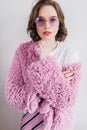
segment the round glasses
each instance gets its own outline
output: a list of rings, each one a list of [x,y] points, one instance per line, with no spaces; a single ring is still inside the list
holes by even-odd
[[[36,25],[40,27],[46,26],[45,25],[48,20],[50,26],[56,26],[58,22],[58,17],[54,16],[52,17],[51,17],[47,20],[43,17],[37,17],[35,20]]]

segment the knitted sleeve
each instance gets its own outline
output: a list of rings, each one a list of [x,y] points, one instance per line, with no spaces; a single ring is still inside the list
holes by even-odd
[[[33,87],[40,97],[48,101],[51,106],[56,108],[59,109],[66,109],[68,107],[72,107],[75,102],[75,100],[77,95],[80,78],[80,75],[81,65],[79,61],[66,66],[62,68],[59,67],[56,61],[56,58],[54,57],[49,57],[42,60],[35,62],[32,63],[28,68],[27,72],[29,77],[29,81]],[[65,78],[62,72],[64,70],[71,70],[69,71],[73,72],[73,78],[71,82],[69,83]]]
[[[5,92],[7,101],[9,103],[17,109],[21,111],[22,112],[30,111],[28,112],[32,113],[37,109],[38,105],[39,99],[29,88],[24,80],[21,67],[19,56],[19,49],[18,49],[15,54],[13,60],[9,73],[7,79],[6,84],[6,88]]]

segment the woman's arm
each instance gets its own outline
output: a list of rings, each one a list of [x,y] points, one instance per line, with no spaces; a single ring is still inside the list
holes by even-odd
[[[46,99],[49,103],[49,104],[58,109],[64,108],[62,109],[64,109],[68,107],[71,107],[74,103],[77,95],[79,82],[80,80],[80,71],[81,67],[80,62],[74,63],[65,67],[62,69],[60,68],[56,62],[56,59],[53,57],[49,57],[42,60],[32,63],[29,67],[27,72],[29,77],[29,81],[42,98]],[[73,78],[69,83],[64,76],[63,71],[65,71],[66,70],[71,70],[69,71],[73,73]]]
[[[13,60],[10,70],[6,83],[6,98],[8,102],[9,103],[16,108],[21,111],[24,112],[28,111],[32,113],[33,112],[38,108],[38,102],[41,100],[35,95],[37,94],[35,94],[30,90],[30,86],[26,84],[25,80],[24,82],[21,66],[19,56],[19,48],[16,52],[14,57]]]

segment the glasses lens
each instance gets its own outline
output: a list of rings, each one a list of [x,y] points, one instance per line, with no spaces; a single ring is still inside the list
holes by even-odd
[[[50,24],[51,26],[55,26],[57,24],[58,18],[56,17],[52,17],[54,18],[50,18]]]
[[[45,22],[45,20],[43,18],[39,17],[37,17],[35,21],[38,26],[43,26]]]

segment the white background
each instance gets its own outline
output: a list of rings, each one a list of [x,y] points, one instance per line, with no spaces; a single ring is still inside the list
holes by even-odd
[[[21,113],[14,109],[14,108],[7,104],[5,97],[5,83],[8,73],[11,63],[13,56],[17,47],[18,47],[20,43],[25,42],[29,39],[27,35],[26,31],[28,20],[29,13],[32,6],[33,0],[0,0],[0,130],[19,130],[20,121],[21,115]],[[87,130],[87,82],[87,50],[87,12],[87,7],[86,0],[57,0],[60,4],[65,15],[65,22],[68,29],[68,36],[66,40],[67,44],[69,44],[77,48],[79,52],[81,60],[82,66],[82,77],[80,85],[79,94],[74,108],[76,125],[74,130]]]

